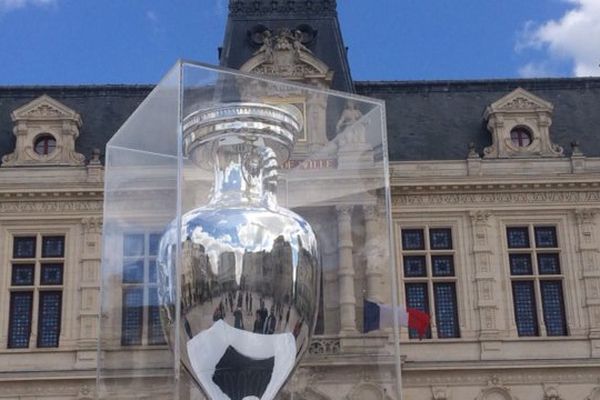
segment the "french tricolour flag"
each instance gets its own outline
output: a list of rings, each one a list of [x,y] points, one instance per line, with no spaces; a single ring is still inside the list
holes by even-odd
[[[386,304],[381,304],[370,300],[364,299],[364,313],[363,324],[365,333],[375,330],[391,327],[393,327],[394,321],[393,306]],[[423,338],[426,334],[430,324],[430,318],[428,314],[417,309],[398,306],[398,324],[416,330],[420,338]]]

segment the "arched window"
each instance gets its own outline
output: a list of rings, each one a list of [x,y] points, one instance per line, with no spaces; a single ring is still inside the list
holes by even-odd
[[[510,135],[512,144],[517,147],[526,147],[530,145],[532,141],[532,136],[531,132],[528,128],[521,126],[517,126],[511,130]]]
[[[42,155],[49,155],[55,150],[56,146],[56,140],[52,134],[44,133],[40,135],[35,139],[34,150],[37,154]]]

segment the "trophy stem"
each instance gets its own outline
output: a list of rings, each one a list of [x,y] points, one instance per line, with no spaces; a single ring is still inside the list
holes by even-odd
[[[262,207],[274,210],[277,206],[277,171],[279,164],[275,152],[269,146],[260,145],[262,141],[245,138],[241,134],[229,136],[214,142],[213,162],[214,176],[213,190],[209,205],[215,207]]]

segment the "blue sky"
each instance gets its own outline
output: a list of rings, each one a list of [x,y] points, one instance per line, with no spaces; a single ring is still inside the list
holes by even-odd
[[[578,76],[600,75],[600,0],[338,0],[341,27],[349,53],[353,76],[357,80],[401,80],[501,78],[544,76]],[[217,63],[217,47],[221,44],[227,15],[227,0],[0,0],[0,85],[33,84],[142,83],[155,83],[179,57],[212,63]]]

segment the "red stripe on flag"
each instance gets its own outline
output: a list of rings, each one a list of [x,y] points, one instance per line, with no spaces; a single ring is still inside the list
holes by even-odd
[[[421,339],[425,336],[430,325],[430,318],[429,314],[417,309],[411,308],[407,308],[408,316],[408,327],[416,330],[418,334]]]

